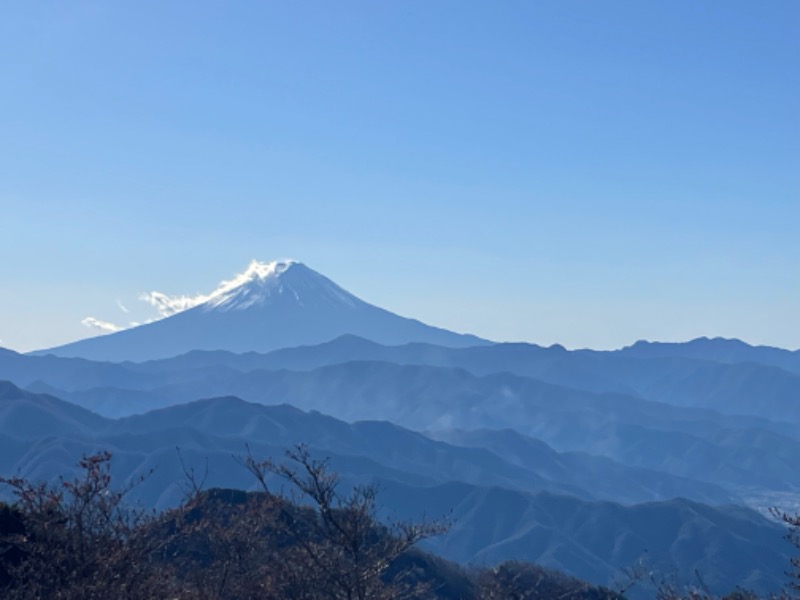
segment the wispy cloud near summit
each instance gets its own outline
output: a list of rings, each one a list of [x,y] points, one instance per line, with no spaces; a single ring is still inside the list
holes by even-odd
[[[158,291],[152,291],[140,294],[138,299],[155,308],[158,314],[146,321],[153,322],[174,315],[210,301],[221,298],[237,288],[251,281],[258,279],[262,280],[272,275],[278,274],[295,261],[288,259],[269,262],[263,262],[253,259],[249,264],[247,269],[228,280],[222,280],[210,294],[184,295],[176,295],[172,296]],[[87,317],[81,321],[83,325],[106,333],[117,332],[140,324],[132,323],[128,326],[121,326],[92,317]],[[121,311],[127,314],[131,312],[120,300],[116,300],[117,305]]]
[[[80,322],[85,326],[98,330],[104,333],[111,333],[123,330],[126,327],[119,326],[109,322],[100,320],[93,317],[86,317]]]
[[[139,299],[156,308],[161,318],[168,317],[222,296],[242,285],[257,278],[262,279],[277,271],[279,266],[292,261],[275,261],[268,263],[252,260],[245,271],[235,275],[231,280],[223,280],[210,294],[200,294],[193,296],[182,295],[172,296],[156,291],[139,295]]]
[[[210,297],[202,294],[195,296],[187,296],[183,295],[177,296],[170,296],[161,292],[156,291],[140,294],[139,299],[149,304],[157,309],[160,318],[165,318],[194,307],[207,301]]]

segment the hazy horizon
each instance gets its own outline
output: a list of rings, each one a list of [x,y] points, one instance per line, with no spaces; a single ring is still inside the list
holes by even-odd
[[[215,289],[208,289],[198,294],[185,294],[171,295],[155,290],[141,294],[135,298],[135,303],[123,303],[121,299],[116,300],[117,308],[126,319],[117,322],[105,321],[90,316],[85,318],[82,324],[92,330],[89,334],[77,339],[85,339],[99,335],[104,335],[160,320],[205,303],[214,298],[219,292],[234,288],[246,282],[248,276],[253,270],[268,269],[276,262],[302,262],[295,259],[281,259],[268,264],[253,259],[245,270],[221,281]],[[671,342],[683,342],[700,337],[711,338],[725,338],[726,336],[709,335],[683,339],[652,339],[640,338],[619,346],[606,348],[600,347],[590,348],[597,350],[613,350],[629,346],[638,341]],[[547,346],[558,344],[570,350],[585,348],[589,350],[588,346],[567,346],[560,342],[556,341],[539,345]],[[530,340],[494,339],[484,336],[485,339],[495,342],[524,342],[537,343]],[[15,350],[22,352],[46,349],[59,344],[46,347]],[[471,331],[457,331],[457,333],[470,333],[478,335]],[[731,339],[741,339],[731,335]],[[413,318],[413,315],[400,315]],[[436,322],[427,324],[437,326]],[[743,342],[751,343],[748,339]],[[66,340],[70,342],[77,340]]]

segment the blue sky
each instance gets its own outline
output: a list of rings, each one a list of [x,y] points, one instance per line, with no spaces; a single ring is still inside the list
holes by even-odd
[[[0,14],[0,344],[20,351],[44,347],[95,334],[80,323],[87,316],[118,323],[145,319],[155,312],[137,298],[152,289],[178,295],[209,291],[254,259],[297,258],[371,303],[438,325],[495,339],[602,348],[619,347],[640,339],[678,340],[718,335],[792,348],[800,347],[800,9],[797,0],[759,2],[730,0],[457,2],[404,0],[395,2],[41,2],[4,5]]]

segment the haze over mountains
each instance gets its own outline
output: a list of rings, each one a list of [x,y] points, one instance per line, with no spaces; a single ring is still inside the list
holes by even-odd
[[[142,501],[157,508],[173,505],[181,495],[181,470],[174,446],[179,446],[186,465],[201,468],[208,460],[211,486],[250,487],[245,471],[237,469],[230,455],[241,455],[247,443],[258,456],[280,456],[283,448],[304,441],[319,455],[327,455],[348,484],[375,480],[383,485],[387,513],[414,517],[453,511],[456,521],[451,532],[430,544],[446,557],[467,563],[517,558],[539,562],[606,585],[623,569],[645,558],[655,570],[685,583],[698,571],[715,592],[729,591],[738,584],[769,592],[780,588],[789,550],[779,527],[761,514],[768,506],[800,507],[800,353],[752,346],[736,340],[700,339],[682,344],[640,342],[617,351],[569,351],[560,346],[494,343],[432,327],[369,305],[299,262],[257,263],[192,307],[154,323],[26,355],[0,349],[0,414],[0,475],[18,473],[47,480],[70,472],[80,454],[106,448],[113,452],[116,475],[126,480],[155,467],[155,474],[135,492]]]
[[[360,422],[349,424],[318,413],[307,413],[286,405],[263,406],[228,397],[193,402],[129,418],[108,420],[46,395],[29,394],[8,383],[0,384],[0,470],[46,480],[72,474],[75,456],[105,448],[114,454],[114,475],[124,481],[156,469],[133,493],[138,499],[158,508],[176,504],[184,492],[182,469],[175,446],[188,468],[209,468],[208,486],[255,488],[252,478],[232,457],[246,454],[245,443],[257,456],[280,456],[283,448],[307,440],[316,454],[329,457],[347,484],[368,481],[380,483],[385,514],[397,518],[452,514],[455,524],[447,535],[430,543],[432,549],[451,559],[483,563],[510,558],[532,560],[596,582],[610,582],[625,568],[643,560],[666,573],[678,572],[677,581],[688,582],[695,569],[702,569],[713,589],[723,590],[733,578],[761,590],[776,589],[789,553],[778,526],[755,512],[730,506],[731,498],[719,487],[644,469],[636,469],[585,454],[555,452],[542,443],[511,432],[475,432],[472,440],[459,439],[460,445],[446,444],[386,422]],[[496,445],[491,438],[515,448],[513,453]],[[686,552],[687,544],[697,545],[695,552]],[[686,496],[712,503],[704,506]]]

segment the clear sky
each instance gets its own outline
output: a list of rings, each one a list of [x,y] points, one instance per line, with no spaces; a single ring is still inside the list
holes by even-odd
[[[619,347],[640,339],[676,340],[718,335],[792,348],[800,348],[800,1],[621,0],[217,2],[102,2],[4,2],[0,18],[0,345],[25,351],[96,334],[80,322],[88,316],[118,324],[156,314],[138,296],[153,289],[176,295],[206,292],[256,259],[297,258],[369,302],[433,324],[494,339],[601,348]]]

